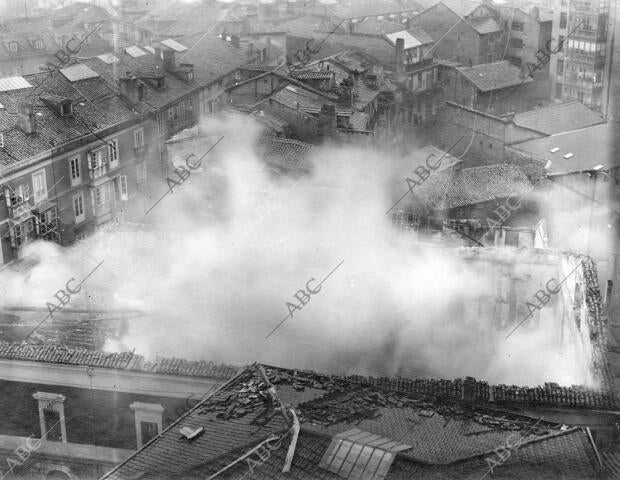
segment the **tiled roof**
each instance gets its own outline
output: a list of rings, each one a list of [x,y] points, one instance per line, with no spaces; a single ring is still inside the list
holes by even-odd
[[[0,129],[3,133],[5,147],[0,150],[0,164],[8,165],[49,150],[51,146],[58,145],[83,137],[101,129],[122,123],[127,120],[140,119],[140,113],[135,113],[110,87],[103,78],[93,78],[71,82],[60,72],[27,75],[26,78],[33,88],[4,92],[0,92],[0,101],[7,109],[0,111]],[[33,103],[37,128],[35,133],[26,136],[16,125],[17,104],[26,102]],[[73,101],[73,116],[61,117],[38,98],[38,94],[53,93]],[[100,64],[111,67],[100,60],[96,59]]]
[[[178,41],[192,49],[188,51],[177,55],[177,62],[193,63],[196,81],[203,85],[209,83],[217,78],[232,72],[240,66],[249,63],[250,58],[247,53],[246,49],[234,47],[230,42],[227,42],[216,35],[192,35],[194,36],[181,37]]]
[[[513,121],[517,125],[538,131],[545,134],[550,135],[565,132],[603,123],[605,122],[601,114],[593,111],[578,101],[573,101],[516,114]]]
[[[379,36],[400,31],[403,29],[403,24],[395,23],[383,20],[379,20],[375,18],[367,18],[354,25],[353,33],[357,34],[374,35]]]
[[[286,86],[268,98],[270,98],[282,104],[295,109],[299,108],[303,112],[311,114],[317,114],[321,109],[324,104],[336,106],[336,113],[342,115],[351,115],[353,111],[349,108],[344,108],[336,104],[336,102],[300,86]]]
[[[550,161],[547,169],[551,173],[564,173],[591,170],[600,164],[606,169],[616,166],[620,166],[620,124],[613,122],[583,128],[569,132],[555,134],[550,136],[511,145],[509,149],[513,149],[531,156],[545,164]],[[593,139],[596,139],[597,150],[596,155],[592,155]],[[568,159],[563,156],[573,153]],[[551,152],[556,147],[557,151]]]
[[[300,170],[310,170],[309,160],[313,151],[313,146],[303,142],[292,139],[273,137],[265,137],[261,143],[263,159],[267,162],[287,169]]]
[[[322,32],[333,31],[336,27],[336,25],[332,25],[325,19],[318,18],[314,16],[302,16],[292,20],[281,23],[278,25],[278,29],[282,31],[288,32],[289,35],[305,38],[316,38],[318,42],[323,36]],[[338,28],[335,32],[343,32],[342,28]]]
[[[414,194],[429,208],[443,210],[509,197],[522,195],[532,190],[532,185],[522,171],[517,166],[506,164],[497,164],[450,171],[442,171],[431,175],[424,183],[413,190]]]
[[[330,11],[339,18],[348,19],[372,16],[386,15],[403,12],[416,11],[420,12],[424,9],[414,2],[400,2],[396,0],[384,0],[380,1],[372,0],[361,0],[345,4],[341,4],[330,7]]]
[[[130,352],[112,353],[82,349],[73,349],[61,346],[34,345],[0,342],[0,358],[5,359],[69,365],[75,365],[143,372],[167,375],[192,376],[220,378],[232,378],[237,372],[237,367],[203,361],[190,361],[178,358],[156,358],[154,362],[149,362],[142,356]]]
[[[584,432],[522,415],[504,408],[500,411],[458,400],[464,390],[437,389],[434,393],[424,387],[432,384],[427,380],[416,381],[422,388],[419,393],[388,390],[383,386],[357,383],[354,377],[344,378],[323,376],[313,373],[266,367],[266,374],[278,398],[254,368],[247,369],[204,400],[155,439],[107,474],[105,479],[160,478],[206,479],[218,472],[217,479],[236,479],[247,473],[248,464],[242,461],[220,472],[272,435],[282,435],[288,432],[292,421],[291,411],[287,409],[288,422],[278,410],[281,404],[294,407],[301,429],[290,473],[282,475],[282,468],[290,440],[282,440],[282,448],[276,448],[263,466],[254,465],[252,479],[336,479],[340,477],[317,467],[333,436],[354,428],[407,444],[413,447],[398,454],[387,475],[386,479],[434,478],[438,479],[481,478],[489,469],[485,457],[492,457],[494,449],[506,444],[508,437],[517,435],[523,442],[506,463],[496,468],[492,477],[545,479],[553,477],[574,480],[592,477],[596,474],[593,449]],[[203,427],[207,433],[189,442],[178,433],[184,427],[194,430]],[[433,383],[437,386],[469,388],[473,385],[469,379],[458,383]],[[414,382],[394,378],[393,386]]]
[[[501,61],[470,66],[457,67],[457,70],[476,86],[476,88],[483,92],[487,92],[509,87],[516,86],[531,81],[531,78],[523,79],[520,69],[515,66],[505,59]]]
[[[470,0],[441,0],[441,2],[453,11],[459,15],[463,17],[467,17],[477,8],[482,5],[482,1]],[[435,4],[440,2],[430,0]]]
[[[350,50],[362,53],[380,64],[387,65],[392,65],[395,61],[395,49],[385,37],[373,37],[357,35],[332,34],[322,47],[321,53],[323,56],[340,53],[345,50]]]
[[[501,31],[503,30],[502,26],[498,24],[496,20],[490,17],[472,17],[467,20],[474,28],[479,34],[484,34]]]

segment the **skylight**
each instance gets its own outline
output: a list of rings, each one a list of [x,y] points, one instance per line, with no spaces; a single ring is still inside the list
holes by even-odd
[[[572,158],[574,155],[575,154],[568,152],[570,153],[568,153],[564,155],[563,154],[563,158],[568,159]]]
[[[344,478],[355,480],[359,479],[376,480],[384,479],[397,453],[413,447],[387,438],[357,429],[352,429],[335,436],[320,462],[319,466]]]
[[[556,153],[559,149],[559,147],[555,147],[551,149],[550,150],[551,153]]]
[[[76,64],[74,65],[60,69],[60,71],[70,82],[74,82],[87,79],[100,77],[95,71],[94,71],[87,66],[82,64]]]
[[[605,167],[601,164],[599,164],[595,166],[594,165],[593,170],[597,170],[596,171],[600,170]]]
[[[12,76],[8,77],[0,78],[0,91],[8,91],[29,88],[33,87],[24,77],[20,76]]]

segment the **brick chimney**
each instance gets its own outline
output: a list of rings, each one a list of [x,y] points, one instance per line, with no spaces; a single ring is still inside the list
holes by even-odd
[[[140,92],[139,79],[136,77],[128,74],[128,75],[119,78],[120,93],[124,97],[133,105],[137,104],[140,100]]]
[[[174,71],[176,67],[175,62],[175,51],[170,49],[166,49],[162,51],[163,55],[163,66],[165,71],[168,72],[172,72]]]
[[[36,132],[36,121],[32,104],[19,104],[18,107],[18,118],[17,116],[18,127],[26,134],[31,134]]]
[[[396,61],[396,73],[404,73],[404,38],[397,38],[396,41],[395,51]]]
[[[320,135],[325,136],[332,135],[335,131],[337,124],[336,111],[334,105],[323,104],[319,113],[319,131]]]

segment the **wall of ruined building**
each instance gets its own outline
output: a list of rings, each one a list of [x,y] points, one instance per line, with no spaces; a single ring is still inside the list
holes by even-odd
[[[270,99],[260,104],[262,109],[285,121],[290,127],[293,133],[297,136],[303,139],[310,139],[319,135],[320,127],[319,119],[296,109],[292,108]]]

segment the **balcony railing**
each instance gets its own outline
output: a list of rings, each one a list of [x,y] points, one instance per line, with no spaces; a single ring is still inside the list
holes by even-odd
[[[415,71],[430,65],[434,63],[434,59],[432,58],[428,58],[420,61],[416,63],[405,65],[405,72],[408,73]]]

